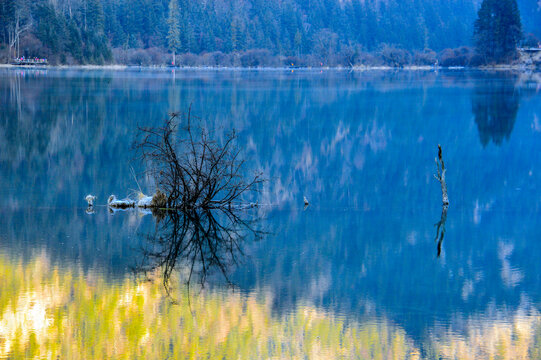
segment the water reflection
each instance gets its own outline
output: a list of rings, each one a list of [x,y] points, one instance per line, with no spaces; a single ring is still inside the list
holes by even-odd
[[[178,302],[173,303],[165,296],[158,282],[134,282],[128,278],[112,282],[105,279],[96,271],[84,272],[67,264],[60,266],[50,262],[46,252],[34,256],[29,263],[23,263],[18,259],[0,256],[0,287],[11,291],[0,291],[0,358],[46,358],[94,359],[129,358],[164,359],[236,358],[253,359],[266,358],[360,358],[405,358],[414,347],[413,342],[402,329],[386,319],[371,319],[364,322],[350,321],[309,304],[299,304],[286,315],[275,315],[271,310],[272,294],[262,289],[245,294],[237,292],[212,290],[201,292],[196,298],[190,297],[186,290],[175,291],[174,296]]]
[[[496,79],[488,79],[477,83],[474,90],[472,107],[479,133],[480,142],[485,147],[492,141],[495,145],[500,146],[504,140],[508,140],[513,130],[519,107],[520,99],[520,92],[516,86],[518,80],[518,76],[512,74]]]
[[[440,219],[435,225],[436,227],[436,231],[435,242],[437,242],[437,257],[440,257],[442,245],[446,229],[445,224],[446,226],[447,217],[448,205],[443,205],[441,214]]]
[[[383,359],[395,351],[403,359],[409,354],[389,343],[390,336],[400,339],[413,354],[447,354],[441,358],[453,357],[455,349],[480,346],[482,338],[493,355],[505,347],[507,354],[519,354],[518,348],[536,352],[538,321],[535,309],[541,298],[541,265],[537,255],[541,250],[539,222],[541,176],[539,158],[530,155],[541,152],[539,84],[527,79],[529,94],[519,82],[520,94],[512,94],[513,76],[503,74],[449,73],[394,73],[294,72],[178,72],[173,80],[168,72],[93,72],[48,70],[47,75],[23,76],[10,82],[13,74],[0,71],[0,249],[13,262],[7,271],[14,280],[1,286],[0,297],[27,298],[34,296],[15,287],[17,273],[40,280],[40,275],[30,274],[34,249],[44,249],[49,266],[60,274],[50,277],[55,293],[66,295],[65,308],[54,312],[79,329],[92,325],[119,340],[117,350],[104,338],[96,350],[128,353],[149,351],[149,338],[169,344],[173,335],[154,323],[145,311],[172,328],[187,320],[176,315],[157,297],[163,295],[163,273],[169,274],[169,290],[184,291],[170,284],[186,282],[192,261],[182,250],[190,243],[198,253],[192,283],[206,282],[198,312],[224,308],[238,316],[221,332],[222,313],[197,318],[201,339],[172,339],[173,348],[189,351],[181,342],[205,340],[210,349],[238,346],[240,324],[251,323],[245,308],[248,296],[259,305],[264,323],[258,336],[247,335],[243,349],[254,349],[254,344],[300,350],[288,340],[302,334],[287,332],[291,321],[310,322],[302,314],[315,312],[326,330],[340,322],[372,336]],[[162,220],[156,230],[154,218],[131,212],[108,216],[102,205],[111,193],[123,194],[136,186],[130,173],[130,148],[134,128],[160,124],[166,112],[184,110],[193,101],[193,110],[219,135],[234,127],[251,167],[264,169],[268,180],[259,203],[274,204],[265,222],[275,235],[256,241],[238,240],[239,253],[232,242],[214,247],[224,260],[219,266],[208,248],[201,252],[191,238],[196,231],[203,235],[214,222],[223,225],[223,215],[202,216],[197,222]],[[513,110],[520,101],[515,120],[497,119],[506,124],[493,127],[488,143],[501,139],[507,146],[480,146],[480,131],[471,113],[476,105],[492,127],[495,101],[489,98],[500,93],[508,97],[506,108]],[[448,217],[439,205],[439,187],[433,178],[432,150],[440,142],[446,150],[447,182],[454,199]],[[140,266],[157,279],[154,283],[124,283],[132,265],[143,256]],[[224,295],[222,266],[241,294],[235,308],[226,308],[231,295]],[[101,311],[108,306],[119,314],[118,327],[100,323],[91,306]],[[93,216],[85,216],[83,195],[91,193],[99,197]],[[174,227],[189,229],[185,236],[166,240]],[[66,333],[67,344],[84,347],[70,341],[91,333]],[[154,185],[147,179],[139,179],[143,191],[150,193]],[[362,357],[372,357],[370,351],[346,349]],[[319,349],[330,347],[313,339],[306,341]],[[122,331],[133,322],[128,343]],[[303,195],[310,200],[309,208],[302,212]],[[134,305],[126,306],[127,293],[132,295]],[[343,354],[339,346],[325,354]],[[38,291],[41,300],[57,304]],[[134,325],[141,323],[141,312],[146,331]],[[492,339],[506,345],[496,349]],[[146,259],[138,249],[149,249]],[[89,345],[99,340],[84,338]]]
[[[135,267],[135,271],[147,274],[154,273],[157,269],[161,269],[165,288],[169,292],[172,273],[181,269],[185,269],[185,283],[189,287],[193,280],[203,287],[208,279],[217,272],[221,274],[228,284],[232,285],[229,275],[232,269],[241,261],[244,255],[243,248],[246,242],[257,241],[265,235],[264,231],[259,228],[258,219],[254,218],[248,211],[231,209],[222,209],[218,210],[194,211],[154,211],[157,221],[155,233],[144,236],[147,241],[141,251],[143,256],[140,264]]]
[[[467,73],[385,73],[355,74],[332,72],[321,75],[306,71],[294,74],[237,72],[180,72],[173,81],[166,72],[49,71],[46,75],[31,77],[1,72],[0,95],[2,106],[0,119],[0,206],[17,209],[26,204],[40,204],[57,207],[81,205],[81,194],[92,193],[105,200],[110,193],[124,193],[135,186],[130,171],[130,146],[137,125],[153,126],[162,122],[168,111],[183,111],[193,102],[193,112],[203,119],[219,138],[232,127],[239,133],[239,144],[247,153],[247,160],[256,169],[264,169],[266,178],[272,179],[262,193],[260,201],[286,208],[298,204],[306,194],[314,205],[328,208],[393,209],[428,207],[432,201],[423,190],[426,176],[430,176],[430,162],[425,157],[428,148],[441,142],[449,152],[449,160],[469,157],[471,164],[453,172],[451,181],[471,173],[471,168],[496,166],[479,157],[471,158],[471,150],[479,141],[479,134],[470,131],[472,103],[470,88],[474,88],[474,109],[481,115],[475,116],[483,139],[504,139],[515,126],[511,116],[500,118],[503,109],[495,108],[501,96],[508,97],[504,111],[518,107],[518,92],[512,93],[514,76],[495,74],[479,78]],[[459,191],[468,201],[479,193],[474,185]],[[151,187],[152,182],[142,178],[142,187]],[[486,180],[472,184],[486,187]],[[528,138],[522,129],[521,139],[527,142]],[[463,146],[455,147],[459,138]],[[464,182],[455,180],[455,187]]]
[[[264,289],[257,289],[249,293],[216,290],[202,291],[194,301],[184,289],[175,292],[178,303],[174,304],[164,295],[159,282],[135,282],[128,278],[110,282],[95,270],[84,271],[69,264],[58,265],[50,261],[47,252],[38,252],[27,262],[0,254],[0,287],[11,291],[0,291],[0,358],[43,358],[98,359],[121,358],[174,359],[227,358],[297,358],[444,359],[521,359],[538,358],[541,353],[541,315],[526,298],[516,310],[496,310],[489,308],[483,312],[457,321],[454,327],[442,323],[429,326],[423,339],[416,340],[402,327],[384,316],[350,320],[309,303],[300,303],[283,315],[272,311],[272,294]],[[457,334],[456,325],[462,328],[461,334]]]

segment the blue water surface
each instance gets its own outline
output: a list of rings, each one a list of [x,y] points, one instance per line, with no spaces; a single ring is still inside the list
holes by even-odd
[[[86,214],[84,197],[88,192],[98,196],[97,204],[104,204],[110,193],[122,197],[139,188],[149,194],[155,190],[152,179],[143,175],[146,166],[136,159],[132,147],[138,126],[157,126],[172,112],[192,112],[221,140],[234,128],[249,171],[261,170],[267,180],[257,197],[259,207],[254,210],[266,235],[242,243],[242,256],[228,270],[229,281],[240,291],[265,289],[273,294],[273,311],[284,314],[304,302],[340,314],[346,319],[360,319],[366,316],[384,316],[405,329],[414,339],[421,339],[440,324],[461,334],[469,317],[503,318],[519,309],[541,309],[541,156],[541,86],[533,74],[505,72],[447,71],[402,71],[366,72],[323,70],[203,70],[58,70],[4,69],[0,71],[0,243],[1,252],[29,258],[36,248],[44,248],[56,262],[76,263],[84,268],[96,267],[112,278],[130,273],[136,264],[146,237],[140,235],[155,228],[155,218],[131,212],[109,213],[105,207],[97,206],[94,214]],[[437,223],[442,220],[441,189],[434,177],[438,143],[443,149],[450,203],[444,225],[444,237],[438,249]],[[210,286],[223,286],[219,270]],[[311,203],[305,210],[303,197]]]

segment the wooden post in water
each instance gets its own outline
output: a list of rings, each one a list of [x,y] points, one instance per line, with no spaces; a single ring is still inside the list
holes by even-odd
[[[449,205],[449,201],[447,192],[447,188],[445,178],[446,171],[442,155],[442,150],[441,145],[438,144],[438,156],[435,160],[437,168],[437,172],[434,176],[440,183],[441,184],[442,196],[442,201],[444,206],[448,206]]]

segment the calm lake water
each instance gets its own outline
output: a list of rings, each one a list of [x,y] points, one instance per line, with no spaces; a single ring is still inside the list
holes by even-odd
[[[123,71],[45,70],[0,70],[0,358],[337,358],[418,359],[541,358],[541,84],[534,74],[471,72],[221,71],[127,70]],[[139,211],[111,212],[104,205],[110,193],[124,197],[140,187],[147,194],[154,192],[153,181],[142,174],[144,168],[131,149],[138,126],[157,126],[173,111],[185,112],[190,108],[220,140],[234,128],[249,171],[262,170],[267,180],[257,197],[260,207],[242,212],[240,224],[219,213],[197,219],[159,219]],[[180,223],[187,224],[192,235],[196,224],[228,226],[237,232],[233,242],[198,244],[187,252],[172,229]],[[442,213],[440,185],[433,177],[438,143],[443,147],[450,201],[447,213]],[[90,192],[98,197],[94,213],[87,214],[84,196]],[[304,209],[303,196],[311,203]]]

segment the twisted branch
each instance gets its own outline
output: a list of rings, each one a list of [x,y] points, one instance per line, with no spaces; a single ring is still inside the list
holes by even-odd
[[[449,206],[449,201],[447,191],[447,187],[446,183],[445,178],[446,171],[442,155],[442,150],[441,145],[438,144],[438,156],[435,160],[437,172],[434,176],[441,184],[442,197],[442,202],[444,206]]]

